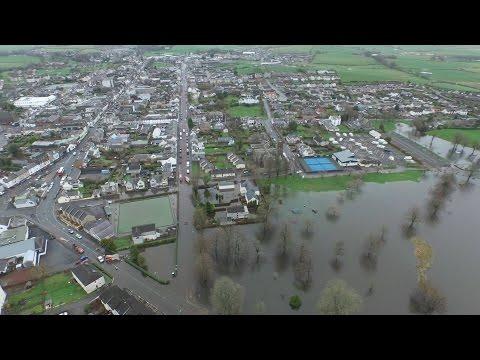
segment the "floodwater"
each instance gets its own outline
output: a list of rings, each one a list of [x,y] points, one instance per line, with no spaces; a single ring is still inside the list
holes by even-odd
[[[432,223],[426,219],[429,192],[437,179],[436,174],[429,172],[421,182],[399,182],[383,184],[365,183],[357,197],[339,204],[341,215],[335,222],[326,218],[325,211],[331,204],[337,204],[337,192],[291,192],[283,199],[282,204],[276,203],[277,212],[272,218],[276,231],[270,239],[261,243],[265,259],[257,265],[254,247],[250,246],[248,264],[240,270],[226,273],[233,279],[245,288],[245,300],[243,313],[255,313],[255,304],[263,300],[267,314],[316,314],[316,304],[325,285],[330,279],[341,278],[358,291],[365,301],[360,314],[409,314],[409,295],[416,286],[417,278],[413,245],[406,236],[402,227],[406,222],[406,214],[411,207],[418,206],[422,213],[422,221],[417,227],[417,235],[425,239],[433,247],[433,265],[427,273],[428,280],[447,298],[447,314],[480,313],[480,289],[478,285],[480,242],[477,223],[479,218],[477,208],[480,197],[480,184],[473,183],[469,188],[457,188],[439,214],[439,221]],[[276,255],[279,242],[279,227],[286,222],[290,226],[293,244],[291,259],[295,258],[298,248],[302,242],[310,249],[313,261],[312,285],[305,291],[295,287],[291,260],[283,271],[277,267]],[[179,247],[179,276],[169,285],[186,294],[196,293],[200,302],[208,305],[208,289],[202,291],[195,278],[195,243],[196,233],[187,227],[182,235]],[[380,251],[376,270],[368,271],[361,265],[360,258],[368,236],[373,233],[378,233],[384,224],[387,228],[386,243]],[[165,263],[170,269],[170,263],[165,254],[174,252],[159,247],[148,249],[147,262],[151,271],[165,274]],[[345,243],[345,253],[341,270],[337,272],[330,266],[336,239]],[[250,244],[254,243],[261,224],[235,226]],[[306,219],[310,219],[314,225],[314,235],[306,240],[301,233]],[[291,310],[288,304],[289,298],[297,293],[304,303],[298,311]],[[215,230],[205,230],[205,237],[211,235]],[[302,214],[294,214],[291,209],[300,209]],[[373,285],[373,294],[367,296],[367,291]],[[317,214],[311,212],[312,207],[319,210]],[[151,256],[160,251],[159,258]],[[226,272],[217,271],[217,276]]]
[[[436,137],[432,140],[432,136],[428,135],[422,136],[415,135],[414,127],[406,124],[400,123],[396,126],[396,131],[425,147],[460,167],[463,168],[467,166],[473,161],[480,159],[480,155],[478,155],[478,151],[471,156],[473,148],[467,147],[463,148],[460,144],[457,148],[459,152],[452,152],[453,143]]]

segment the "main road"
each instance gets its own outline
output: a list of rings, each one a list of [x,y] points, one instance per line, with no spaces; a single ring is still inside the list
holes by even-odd
[[[264,108],[267,115],[267,119],[263,120],[262,122],[267,132],[272,140],[276,143],[282,140],[283,144],[283,153],[286,158],[289,165],[289,172],[296,172],[301,171],[301,167],[297,162],[295,155],[291,150],[288,144],[284,142],[281,136],[278,132],[274,127],[272,122],[273,118],[270,107],[266,98],[263,99],[264,104]]]

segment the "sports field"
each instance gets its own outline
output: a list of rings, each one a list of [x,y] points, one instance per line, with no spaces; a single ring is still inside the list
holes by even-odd
[[[117,232],[120,234],[130,233],[133,226],[150,224],[153,223],[158,227],[164,227],[173,224],[173,216],[170,201],[168,196],[161,197],[158,197],[123,203],[119,203],[119,210],[117,226]]]

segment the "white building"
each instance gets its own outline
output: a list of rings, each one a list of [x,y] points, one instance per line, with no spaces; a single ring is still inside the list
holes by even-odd
[[[84,290],[89,294],[99,288],[105,285],[105,280],[103,274],[99,271],[98,271],[87,265],[79,265],[78,267],[74,268],[71,272],[74,278]]]
[[[330,116],[329,116],[328,120],[330,121],[333,126],[339,126],[341,123],[341,116],[337,115],[336,116],[332,115]]]
[[[381,134],[378,132],[374,130],[370,130],[372,131],[369,131],[369,134],[376,139],[377,139],[381,138]]]
[[[22,97],[15,101],[14,104],[16,107],[25,108],[33,108],[45,106],[57,98],[54,94],[46,97]]]
[[[114,82],[112,78],[107,78],[102,80],[102,86],[108,88],[110,88],[114,87]]]

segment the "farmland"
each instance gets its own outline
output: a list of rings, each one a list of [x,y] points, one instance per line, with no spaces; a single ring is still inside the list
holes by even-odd
[[[32,64],[40,63],[41,59],[39,57],[23,55],[4,55],[0,57],[0,70],[4,70],[25,67]]]
[[[427,132],[428,135],[433,135],[442,139],[449,141],[453,140],[456,133],[460,133],[467,138],[470,144],[475,141],[480,142],[480,129],[438,129]]]

